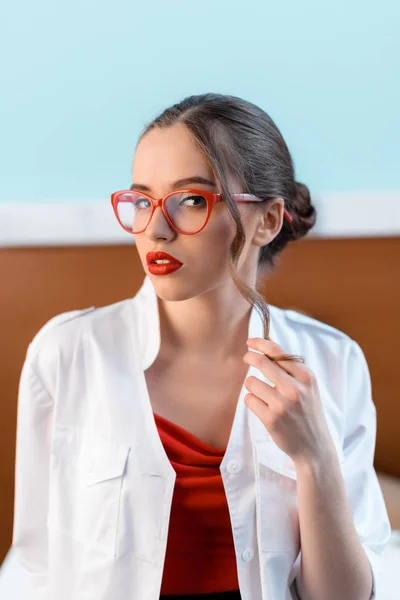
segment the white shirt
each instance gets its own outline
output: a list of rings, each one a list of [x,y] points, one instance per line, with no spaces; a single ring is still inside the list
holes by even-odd
[[[157,356],[161,344],[157,295],[151,280],[147,276],[135,297],[108,306],[64,313],[51,319],[31,341],[21,375],[18,406],[13,550],[30,584],[32,600],[159,600],[172,499],[176,475],[162,445],[154,419],[144,373]],[[301,556],[295,467],[293,461],[276,445],[262,423],[243,402],[247,389],[242,385],[230,437],[220,468],[230,514],[242,600],[285,600],[301,598],[300,564]],[[324,413],[336,448],[357,532],[371,565],[374,583],[374,599],[378,597],[381,554],[392,532],[373,462],[376,433],[376,410],[372,399],[369,370],[361,347],[345,333],[300,313],[270,305],[270,337],[288,353],[302,354],[317,378]],[[252,308],[248,337],[263,337],[263,324],[257,309]],[[250,365],[248,375],[254,375],[271,384],[257,369]]]

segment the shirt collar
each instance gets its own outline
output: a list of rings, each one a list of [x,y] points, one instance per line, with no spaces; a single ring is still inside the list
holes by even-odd
[[[158,300],[154,286],[148,275],[146,275],[141,287],[133,299],[136,307],[136,320],[140,353],[142,360],[142,366],[143,370],[148,369],[158,355],[160,346],[160,326]],[[253,338],[255,337],[264,338],[264,330],[262,318],[254,305],[250,317],[248,331],[248,338]],[[269,304],[270,314],[270,338],[275,340],[274,330],[273,309]]]

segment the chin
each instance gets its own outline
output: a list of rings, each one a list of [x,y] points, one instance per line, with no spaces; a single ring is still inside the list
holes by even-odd
[[[199,290],[193,288],[195,287],[189,283],[182,280],[178,281],[178,278],[173,278],[173,274],[169,275],[157,276],[147,273],[153,284],[157,295],[162,301],[174,302],[185,301],[199,294]]]

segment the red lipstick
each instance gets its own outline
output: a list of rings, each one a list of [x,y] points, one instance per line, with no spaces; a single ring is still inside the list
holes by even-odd
[[[164,275],[169,274],[179,269],[183,264],[177,259],[169,254],[165,252],[159,251],[147,253],[146,258],[149,272],[155,275]],[[155,262],[157,261],[165,261],[169,261],[170,262],[160,263]]]

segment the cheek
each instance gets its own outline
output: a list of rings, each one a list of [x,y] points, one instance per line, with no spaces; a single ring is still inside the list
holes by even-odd
[[[219,215],[218,222],[212,224],[207,234],[209,237],[209,242],[203,241],[205,246],[208,242],[209,246],[214,248],[215,260],[220,262],[222,267],[226,260],[228,264],[230,249],[236,234],[236,224],[230,214]],[[241,221],[246,235],[246,239],[240,254],[239,260],[237,264],[237,269],[241,270],[244,265],[248,263],[252,245],[251,241],[252,232],[251,223],[248,223],[241,213]],[[254,246],[254,252],[257,253],[259,249]]]
[[[136,249],[138,253],[140,259],[144,266],[145,263],[146,265],[146,254],[149,249],[148,247],[146,250],[146,245],[141,235],[137,235],[136,237],[135,235],[135,241]]]
[[[219,211],[215,208],[215,214],[211,216],[211,218],[204,231],[205,234],[215,239],[217,243],[224,244],[228,249],[236,233],[236,225],[228,211],[222,206]]]
[[[221,265],[228,261],[229,255],[229,250],[235,235],[236,229],[235,225],[232,220],[228,215],[220,215],[218,219],[212,222],[209,222],[205,229],[199,235],[196,241],[205,253],[213,258],[213,260]]]

